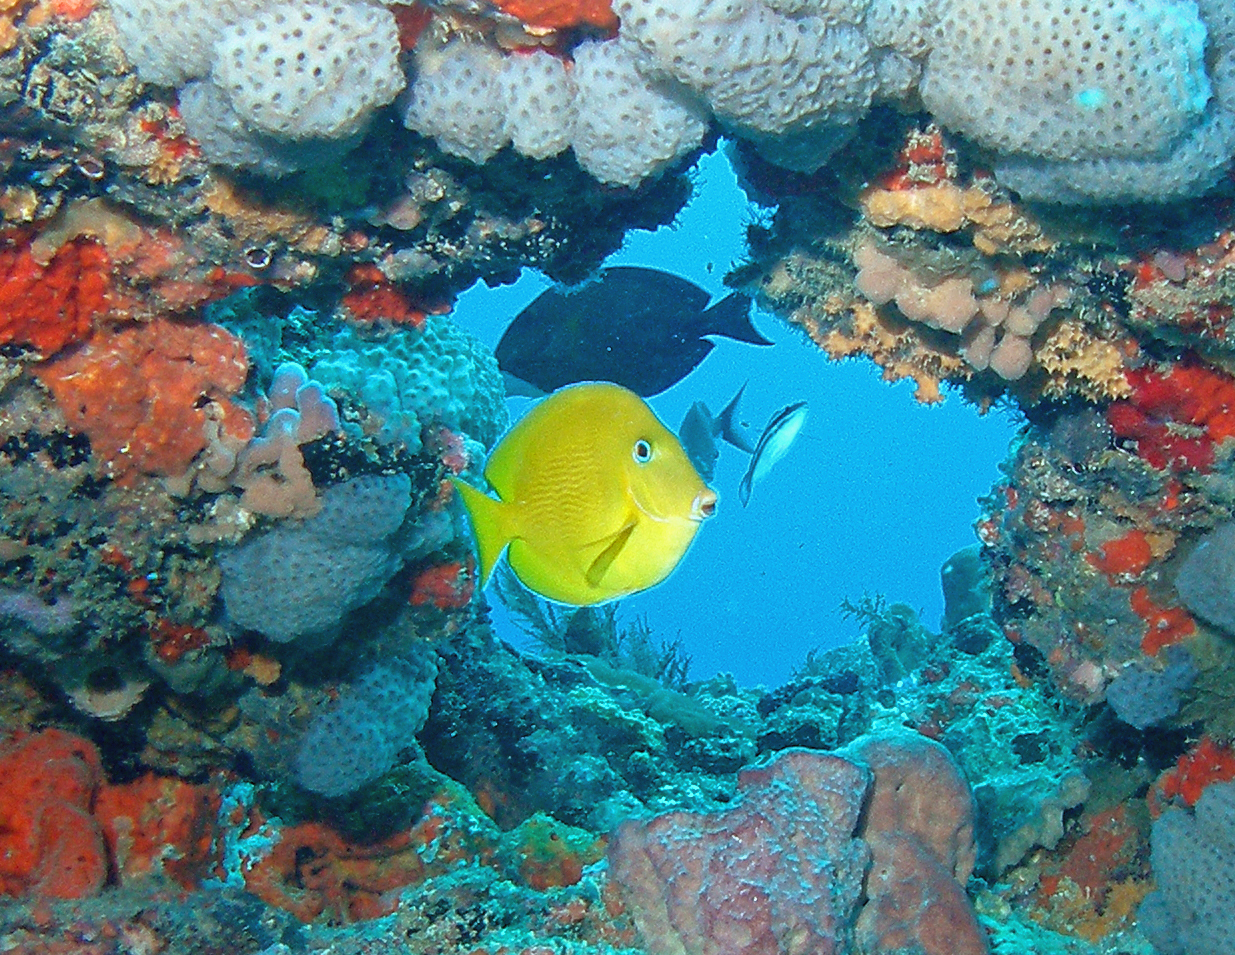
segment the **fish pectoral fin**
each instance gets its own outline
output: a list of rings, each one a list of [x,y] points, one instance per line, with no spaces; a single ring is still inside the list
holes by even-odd
[[[589,586],[598,587],[613,564],[628,542],[635,527],[635,522],[631,521],[623,527],[592,562],[586,571],[585,578]]]

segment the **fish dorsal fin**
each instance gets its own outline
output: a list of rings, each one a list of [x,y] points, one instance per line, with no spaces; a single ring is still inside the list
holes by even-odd
[[[585,578],[589,586],[598,587],[613,564],[628,542],[637,523],[632,519],[618,532],[614,538],[596,557],[586,571]]]

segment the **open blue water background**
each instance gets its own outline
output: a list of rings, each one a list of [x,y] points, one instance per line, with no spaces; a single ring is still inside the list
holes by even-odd
[[[859,626],[838,612],[842,600],[876,593],[918,608],[927,627],[937,628],[943,607],[938,568],[957,549],[973,543],[979,497],[989,492],[1016,428],[1001,414],[980,415],[953,393],[941,404],[925,408],[914,401],[912,382],[885,383],[878,368],[865,360],[833,362],[780,319],[757,311],[754,324],[776,345],[762,348],[723,339],[696,371],[649,403],[674,432],[695,399],[717,413],[745,381],[740,420],[748,424],[753,443],[772,414],[792,401],[808,400],[811,414],[797,443],[742,507],[736,492],[749,458],[724,444],[713,484],[722,499],[716,516],[705,524],[679,568],[660,586],[620,602],[619,621],[644,614],[657,640],[679,639],[692,659],[691,676],[698,680],[726,670],[742,685],[776,685],[787,679],[812,648],[826,649],[853,639]],[[673,271],[722,296],[724,274],[745,255],[745,227],[760,211],[748,203],[721,151],[700,160],[695,195],[672,227],[634,232],[606,264],[640,265]],[[516,284],[492,289],[480,284],[459,297],[454,317],[492,347],[511,319],[552,282],[539,273],[526,272]],[[493,615],[499,635],[518,646],[528,642],[499,606]],[[523,413],[531,401],[511,398],[512,417]]]

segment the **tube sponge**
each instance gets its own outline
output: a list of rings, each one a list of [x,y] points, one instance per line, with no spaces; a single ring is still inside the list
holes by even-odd
[[[425,725],[439,667],[436,655],[427,652],[374,664],[346,689],[334,704],[317,715],[306,732],[293,762],[296,778],[302,787],[328,797],[347,795],[392,769],[400,751],[415,745],[415,736]]]
[[[1193,813],[1181,808],[1169,808],[1153,825],[1151,840],[1151,861],[1156,890],[1148,895],[1138,911],[1138,925],[1161,955],[1204,955],[1235,950],[1235,783],[1211,783],[1202,794]]]
[[[228,619],[236,626],[257,631],[278,643],[307,638],[323,644],[333,639],[344,616],[374,599],[402,563],[396,534],[411,503],[411,484],[407,474],[361,476],[323,491],[321,511],[305,521],[281,524],[219,555],[218,562],[222,570],[221,592]]]

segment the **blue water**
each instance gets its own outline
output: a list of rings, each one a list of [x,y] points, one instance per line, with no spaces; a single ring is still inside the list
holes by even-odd
[[[674,432],[693,401],[702,400],[715,412],[747,381],[741,417],[755,439],[774,412],[794,400],[808,400],[811,414],[797,443],[742,508],[736,491],[749,458],[723,445],[714,484],[721,496],[720,506],[674,574],[658,587],[620,602],[619,620],[644,614],[657,640],[679,640],[692,659],[691,676],[698,680],[727,670],[743,685],[780,685],[812,648],[826,649],[853,640],[858,626],[838,612],[842,601],[870,593],[919,608],[928,627],[936,628],[943,610],[938,569],[953,552],[973,542],[979,497],[990,490],[1015,428],[1002,414],[980,415],[953,393],[940,406],[924,407],[914,402],[912,382],[886,383],[868,361],[833,362],[777,317],[757,311],[754,324],[776,345],[762,348],[723,339],[695,373],[649,402]],[[700,159],[695,195],[672,227],[630,233],[623,248],[604,263],[649,266],[673,271],[722,296],[724,274],[745,257],[745,225],[766,212],[750,205],[720,150]],[[493,347],[512,318],[552,282],[529,270],[513,285],[491,289],[480,283],[460,296],[453,317]],[[498,607],[494,619],[501,637],[521,647],[527,640]],[[532,403],[511,398],[512,416],[518,416]]]

